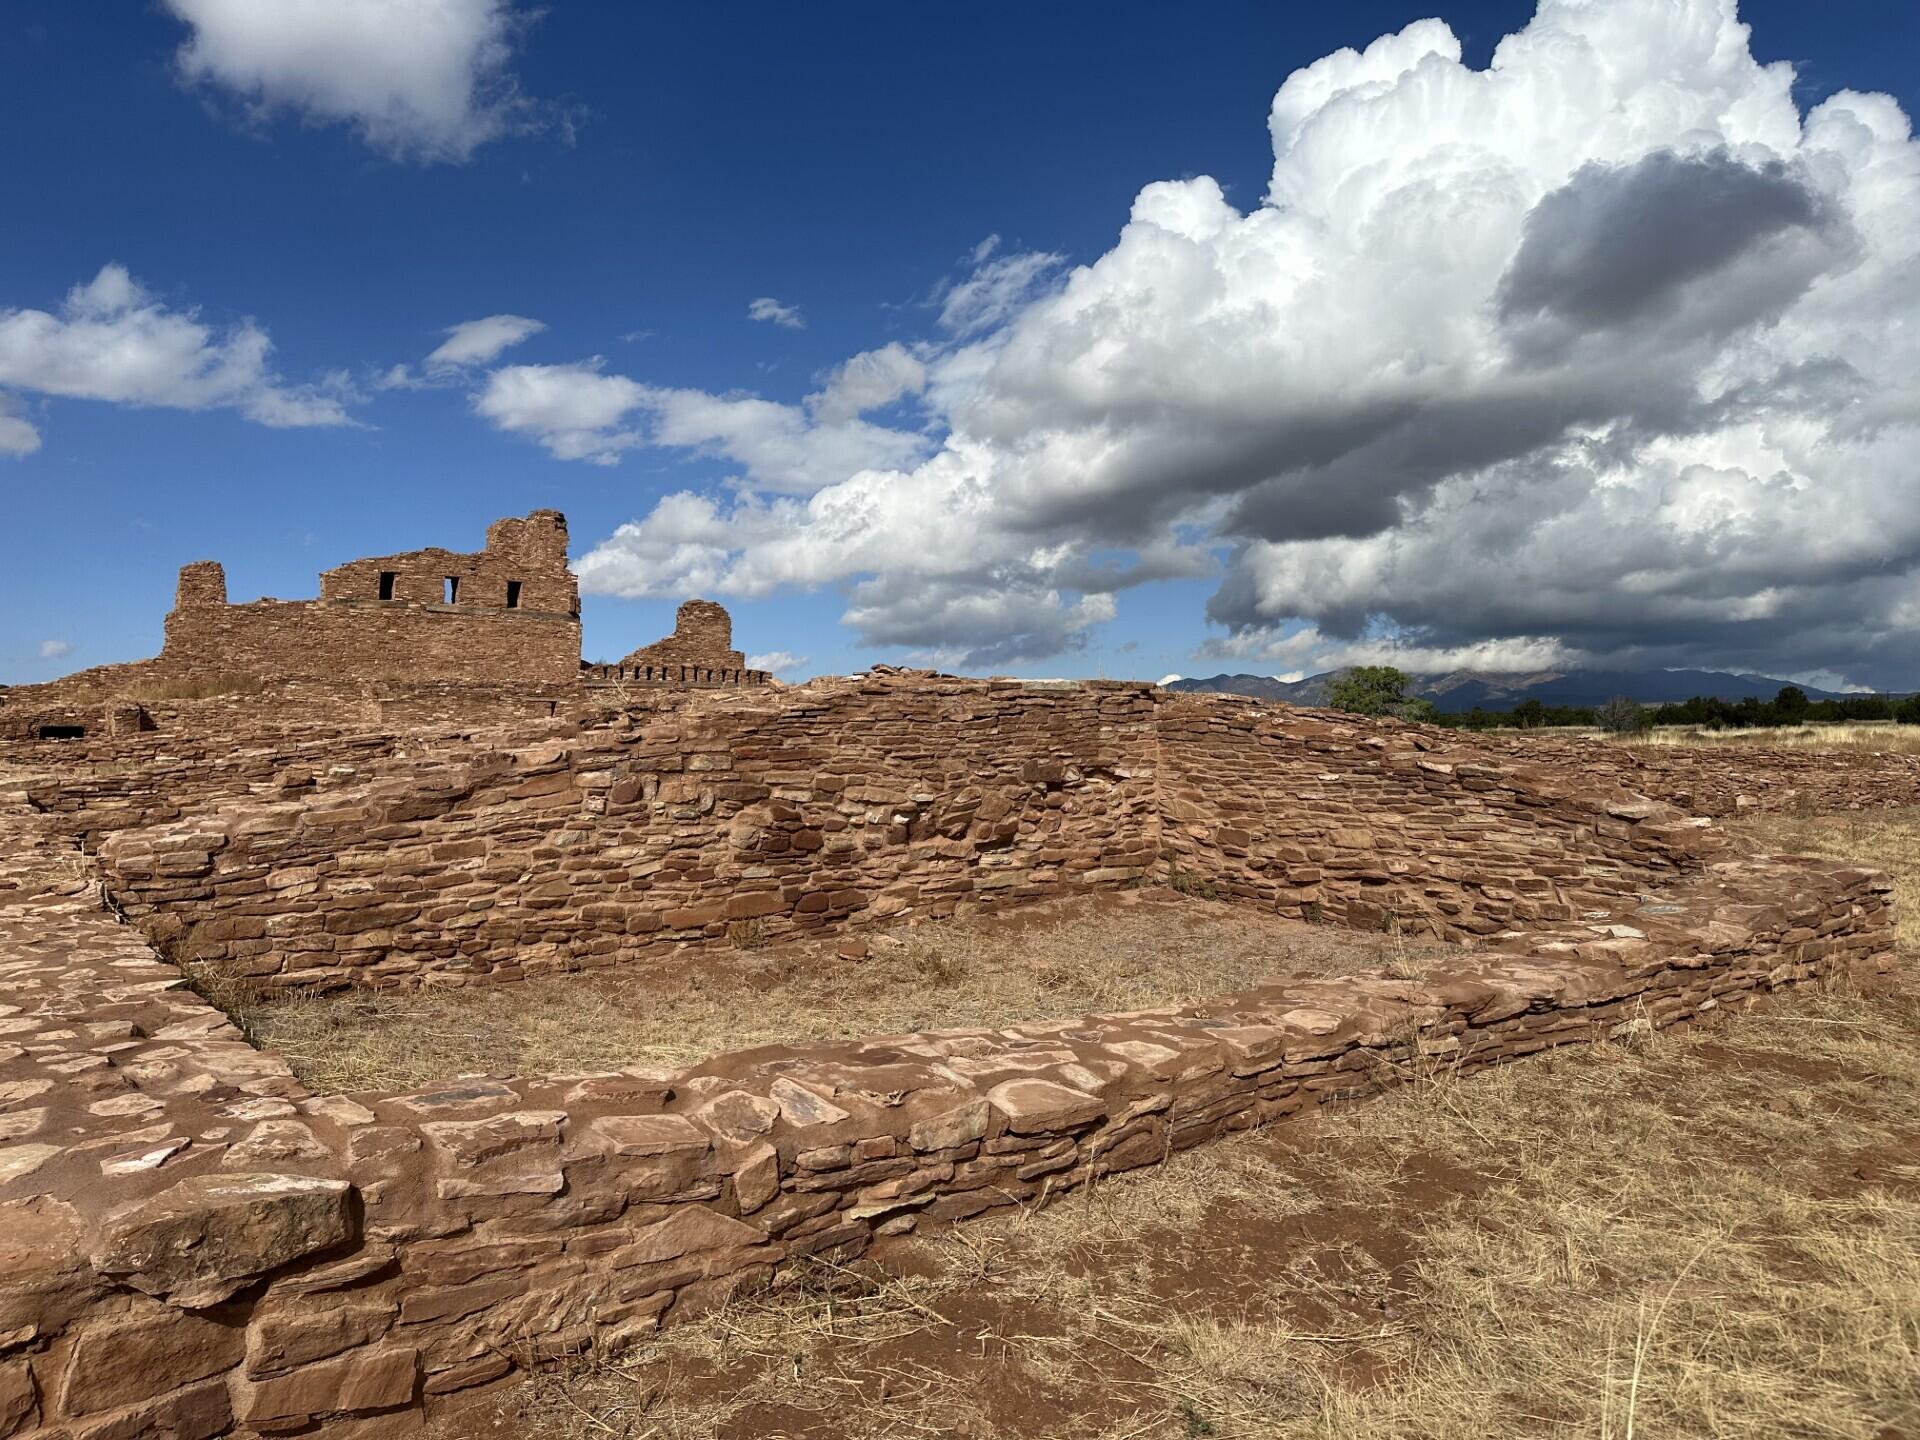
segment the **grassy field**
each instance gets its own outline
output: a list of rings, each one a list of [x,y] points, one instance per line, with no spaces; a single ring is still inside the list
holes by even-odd
[[[1920,754],[1920,726],[1895,724],[1891,722],[1862,722],[1720,730],[1691,727],[1662,727],[1636,735],[1608,737],[1597,731],[1592,734],[1628,746],[1728,746],[1762,748],[1830,748],[1873,754]]]
[[[545,978],[504,986],[336,996],[272,1002],[202,970],[194,976],[202,993],[233,1015],[256,1043],[283,1052],[304,1082],[317,1091],[410,1087],[462,1073],[514,1074],[693,1063],[714,1054],[757,1046],[941,1028],[983,1027],[1208,999],[1286,972],[1324,975],[1390,967],[1408,974],[1450,950],[1444,945],[1300,924],[1165,890],[1142,890],[927,924],[875,937],[867,960],[839,960],[833,940],[695,955],[601,975]]]
[[[874,1262],[796,1271],[782,1288],[661,1334],[620,1358],[559,1368],[441,1425],[439,1436],[549,1439],[927,1436],[1184,1440],[1202,1437],[1323,1437],[1327,1440],[1520,1440],[1524,1437],[1830,1437],[1864,1440],[1920,1435],[1920,989],[1914,985],[1920,813],[1754,824],[1760,843],[1860,858],[1899,872],[1906,971],[1894,994],[1800,991],[1757,1013],[1622,1044],[1560,1051],[1466,1080],[1437,1079],[1376,1102],[1204,1147],[1034,1211],[900,1241]]]

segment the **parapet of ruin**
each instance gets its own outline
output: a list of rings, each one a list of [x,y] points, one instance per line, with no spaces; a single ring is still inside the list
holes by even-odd
[[[704,599],[690,599],[678,607],[674,634],[632,652],[617,664],[586,667],[589,683],[661,685],[692,687],[749,687],[769,684],[769,672],[747,668],[744,652],[732,648],[731,617],[721,605]]]
[[[67,741],[69,763],[49,772],[53,740],[0,748],[0,1427],[17,1438],[401,1433],[530,1365],[606,1353],[820,1256],[841,1264],[898,1234],[1061,1196],[1229,1132],[1365,1097],[1441,1065],[1461,1074],[1551,1048],[1649,1032],[1804,982],[1881,976],[1894,964],[1894,908],[1887,878],[1846,864],[1741,853],[1718,826],[1579,763],[1542,766],[1484,737],[1130,684],[1047,685],[878,674],[793,688],[659,690],[550,719],[469,727],[280,729],[242,707],[151,716],[157,728]],[[512,982],[538,972],[700,960],[740,922],[780,938],[1186,878],[1229,901],[1316,922],[1453,938],[1461,949],[1425,976],[1293,976],[1201,1002],[1019,1025],[755,1049],[668,1072],[462,1077],[416,1090],[315,1096],[185,985],[178,960],[281,990]],[[1715,761],[1756,804],[1791,803],[1765,784],[1766,756]],[[1895,764],[1887,792],[1910,796],[1920,772]]]

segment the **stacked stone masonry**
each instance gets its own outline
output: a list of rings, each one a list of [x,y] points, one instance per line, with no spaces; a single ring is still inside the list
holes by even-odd
[[[1885,877],[1839,864],[1730,853],[1717,826],[1567,767],[1529,767],[1498,746],[1429,730],[1119,686],[1043,687],[885,677],[787,692],[676,694],[653,706],[472,730],[433,724],[385,734],[244,726],[242,743],[160,745],[152,732],[0,748],[0,1437],[391,1436],[544,1360],[620,1347],[820,1255],[843,1261],[905,1231],[1056,1196],[1220,1135],[1370,1094],[1433,1065],[1462,1070],[1691,1018],[1779,986],[1891,966],[1893,910]],[[141,932],[236,969],[316,955],[378,957],[298,963],[364,983],[515,974],[506,945],[438,955],[432,937],[481,930],[458,917],[508,910],[521,965],[601,963],[570,911],[600,905],[615,962],[711,943],[734,918],[797,929],[1013,901],[1188,872],[1244,902],[1356,925],[1413,924],[1472,942],[1426,979],[1292,979],[1192,1006],[725,1055],[682,1071],[462,1079],[412,1092],[313,1096],[198,997]],[[364,949],[294,950],[286,939],[384,932]],[[329,916],[388,910],[366,928],[337,932]]]
[[[197,562],[182,569],[174,611],[168,615],[159,668],[169,674],[292,677],[342,682],[405,678],[566,684],[577,681],[580,656],[579,592],[566,560],[567,528],[559,511],[537,511],[524,519],[503,519],[489,528],[486,550],[468,555],[435,549],[357,560],[323,573],[318,600],[228,604],[223,569],[215,562]]]

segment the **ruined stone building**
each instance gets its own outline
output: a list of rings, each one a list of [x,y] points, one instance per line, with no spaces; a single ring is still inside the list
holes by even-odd
[[[731,617],[718,603],[694,598],[683,603],[677,611],[675,631],[669,636],[632,652],[616,665],[591,667],[593,680],[679,686],[748,686],[768,684],[769,672],[748,669],[743,652],[732,648]]]
[[[579,682],[581,637],[577,581],[567,565],[568,526],[560,511],[539,509],[526,517],[501,519],[490,526],[482,552],[460,553],[434,548],[351,561],[322,573],[317,600],[227,603],[224,571],[218,562],[199,562],[183,567],[160,661],[167,671],[352,681],[387,679],[572,684]]]
[[[136,702],[250,693],[291,681],[302,690],[375,704],[383,715],[396,707],[481,718],[510,713],[550,713],[571,695],[644,686],[677,689],[761,687],[771,679],[732,647],[731,620],[723,606],[697,598],[680,605],[675,633],[612,664],[583,664],[578,582],[568,564],[568,523],[558,510],[544,509],[489,525],[483,550],[464,553],[435,547],[353,560],[322,572],[317,599],[229,602],[224,568],[214,560],[182,566],[160,656],[146,660],[101,666],[40,685],[0,687],[0,739],[82,739],[90,735],[133,733],[152,725]]]

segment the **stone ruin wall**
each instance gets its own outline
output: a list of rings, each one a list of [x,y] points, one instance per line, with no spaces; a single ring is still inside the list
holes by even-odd
[[[323,573],[318,600],[227,603],[224,570],[213,561],[183,567],[174,610],[167,616],[159,669],[175,677],[255,676],[270,680],[297,678],[347,684],[374,681],[517,681],[537,685],[578,685],[580,638],[578,587],[566,563],[567,525],[557,511],[537,511],[524,519],[501,520],[489,528],[487,550],[469,555],[433,549],[352,561]]]
[[[1056,687],[879,676],[600,716],[557,734],[534,724],[467,743],[369,746],[364,765],[318,766],[322,741],[275,767],[269,754],[228,764],[233,782],[169,809],[164,799],[192,792],[183,775],[147,808],[103,794],[134,782],[42,783],[35,800],[102,850],[103,872],[118,905],[176,958],[207,962],[271,989],[458,983],[660,960],[698,947],[788,938],[1163,879],[1300,919],[1461,939],[1570,919],[1678,875],[1723,838],[1622,789],[1595,811],[1590,768],[1515,765],[1504,751],[1452,734],[1223,698],[1200,700],[1121,683]],[[1849,794],[1855,770],[1829,772]],[[1882,795],[1900,799],[1898,771]]]
[[[1495,742],[1498,752],[1511,759],[1565,768],[1568,774],[1606,780],[1665,800],[1688,811],[1717,818],[1766,813],[1815,813],[1920,805],[1920,755],[1814,746],[1758,746],[1737,740],[1706,744],[1624,744],[1541,737],[1501,738]]]
[[[129,806],[121,828],[93,830],[116,904],[179,958],[205,961],[274,989],[492,978],[610,966],[732,940],[743,925],[767,940],[1144,881],[1158,859],[1153,766],[1154,691],[1139,685],[1062,687],[882,678],[817,691],[766,692],[725,702],[624,714],[537,742],[409,752],[336,783],[308,764],[274,774],[263,796],[226,788],[189,813],[148,824]],[[57,781],[35,789],[37,803],[66,817],[74,800]],[[73,829],[107,818],[98,803],[65,822]]]
[[[1573,918],[1584,907],[1608,904],[1678,870],[1709,836],[1693,824],[1642,824],[1664,807],[1621,789],[1597,809],[1593,797],[1608,790],[1575,772],[1537,765],[1525,750],[1506,757],[1445,730],[1409,727],[1378,734],[1335,712],[1314,712],[1223,697],[1201,705],[1181,700],[1163,708],[1158,728],[1164,853],[1170,872],[1225,897],[1294,918],[1374,931],[1393,928],[1454,940]]]
[[[585,667],[588,684],[631,685],[666,685],[686,687],[747,687],[767,685],[772,678],[767,671],[748,669],[744,653],[732,648],[731,617],[723,607],[712,601],[695,599],[684,602],[677,611],[675,632],[668,637],[630,653],[616,664]]]
[[[1422,980],[1289,978],[1196,1006],[722,1056],[687,1070],[460,1081],[402,1094],[307,1095],[275,1056],[256,1053],[61,860],[54,822],[0,784],[0,1033],[0,1433],[8,1440],[289,1433],[388,1436],[539,1361],[604,1353],[822,1255],[842,1264],[893,1234],[1015,1204],[1036,1204],[1219,1135],[1367,1095],[1434,1065],[1467,1070],[1542,1050],[1671,1024],[1775,987],[1846,973],[1870,979],[1891,964],[1893,913],[1884,876],[1816,861],[1714,860],[1709,829],[1606,786],[1548,784],[1476,747],[1483,773],[1419,746],[1435,732],[1306,715],[1345,732],[1283,745],[1224,706],[1218,731],[1180,701],[1161,745],[1170,793],[1185,804],[1202,766],[1236,762],[1220,813],[1166,812],[1169,850],[1213,832],[1224,884],[1261,883],[1306,829],[1331,834],[1380,802],[1368,775],[1427,776],[1406,849],[1382,856],[1381,878],[1322,867],[1329,905],[1356,886],[1472,886],[1443,868],[1487,845],[1487,826],[1432,827],[1437,803],[1517,834],[1536,816],[1550,855],[1591,855],[1638,885],[1572,917],[1518,923]],[[1293,806],[1253,812],[1245,771],[1260,765]],[[1482,887],[1489,903],[1525,894],[1511,883]],[[1134,705],[1141,694],[1117,686],[1091,695]]]

